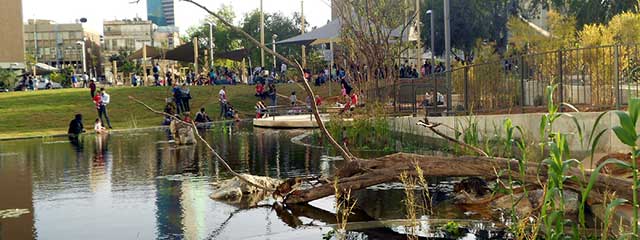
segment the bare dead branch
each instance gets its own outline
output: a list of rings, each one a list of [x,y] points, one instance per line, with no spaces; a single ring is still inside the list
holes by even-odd
[[[288,65],[293,66],[297,66],[301,72],[302,77],[304,81],[303,87],[306,91],[308,95],[315,99],[315,95],[308,83],[308,79],[304,78],[304,71],[301,66],[296,62],[292,61],[280,54],[271,50],[250,35],[239,28],[226,21],[226,20],[219,15],[213,12],[206,7],[192,0],[182,0],[182,1],[190,3],[202,9],[216,18],[225,25],[234,31],[242,35],[254,44],[268,53],[273,55]],[[346,150],[342,148],[327,130],[322,121],[319,114],[317,106],[314,101],[310,101],[312,102],[312,111],[316,119],[317,123],[321,129],[323,134],[328,138],[333,147],[337,149],[343,158],[347,161],[351,161],[353,158],[353,156],[349,155]]]
[[[425,127],[429,129],[434,133],[450,142],[457,144],[464,147],[485,157],[489,157],[489,155],[481,149],[477,147],[467,144],[451,137],[450,137],[436,129],[437,127],[441,125],[442,124],[434,123],[428,123],[420,119],[416,125]]]
[[[169,117],[174,120],[189,125],[193,128],[194,133],[198,138],[202,142],[206,145],[209,150],[213,153],[217,161],[221,162],[226,169],[233,175],[242,181],[243,181],[250,185],[263,190],[268,191],[273,191],[274,189],[269,188],[253,182],[249,180],[242,175],[234,171],[230,166],[210,145],[198,132],[197,127],[194,122],[187,122],[180,119],[175,116],[168,114],[164,112],[158,111],[152,108],[143,102],[139,100],[132,96],[129,96],[129,100],[130,99],[140,104],[146,108],[154,113],[165,116]]]

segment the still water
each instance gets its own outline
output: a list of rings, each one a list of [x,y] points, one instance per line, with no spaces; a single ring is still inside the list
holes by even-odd
[[[77,142],[64,138],[50,138],[0,142],[0,209],[28,209],[29,213],[16,218],[0,219],[0,240],[27,239],[319,239],[331,228],[319,227],[331,222],[332,198],[320,200],[305,208],[285,211],[262,206],[248,209],[240,203],[230,204],[211,200],[212,182],[230,177],[214,160],[203,144],[177,147],[167,141],[168,137],[164,130],[141,130],[113,133],[107,136],[84,135]],[[304,134],[304,130],[279,130],[259,129],[248,126],[217,127],[202,134],[217,149],[236,171],[278,178],[315,174],[328,174],[341,161],[329,156],[325,149],[307,145],[292,144],[291,138]],[[377,199],[370,202],[369,215],[379,219],[402,218],[401,206],[402,191],[382,195],[381,190],[366,190],[357,197],[364,199]],[[460,209],[451,209],[442,215],[455,218],[464,216]]]

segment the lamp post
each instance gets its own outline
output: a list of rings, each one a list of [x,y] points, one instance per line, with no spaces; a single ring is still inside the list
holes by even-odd
[[[265,46],[264,45],[265,43],[264,34],[264,17],[263,4],[263,0],[260,0],[260,40],[261,46]],[[261,59],[261,67],[265,67],[264,49],[261,47],[260,49]]]
[[[272,37],[272,51],[275,52],[276,52],[276,39],[278,36],[277,34],[273,34]],[[275,73],[276,69],[276,57],[277,56],[273,55],[273,70]]]
[[[83,71],[83,75],[86,74],[87,70],[86,63],[86,53],[85,42],[83,41],[78,41],[75,43],[81,45],[82,49],[82,61]]]
[[[446,68],[447,86],[447,111],[451,111],[452,96],[451,87],[451,58],[450,54],[451,48],[450,23],[450,0],[444,0],[444,17],[445,39],[445,51],[446,65],[445,70]]]
[[[431,10],[427,10],[426,13],[426,15],[430,15],[430,40],[432,60],[431,74],[435,73],[434,72],[436,63],[435,58],[435,50],[434,46],[435,46],[434,42],[435,35],[434,22],[433,11]]]
[[[215,23],[211,22],[206,23],[209,25],[209,49],[210,55],[210,70],[214,70],[214,64],[213,49],[214,45],[213,32],[214,24]]]

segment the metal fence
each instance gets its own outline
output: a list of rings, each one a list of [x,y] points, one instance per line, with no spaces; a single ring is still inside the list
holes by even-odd
[[[569,103],[584,111],[620,108],[626,104],[629,98],[639,95],[640,65],[638,61],[640,56],[640,45],[615,45],[588,48],[572,49],[518,56],[501,60],[500,62],[484,63],[455,68],[451,72],[429,75],[423,78],[408,80],[399,80],[392,91],[385,91],[396,112],[417,113],[427,108],[430,112],[439,113],[446,112],[450,114],[463,113],[500,113],[541,111],[547,103],[545,91],[549,85],[556,84],[558,88],[554,94],[554,101]],[[442,104],[434,104],[438,91],[444,98]],[[431,99],[425,98],[427,92],[431,95]]]

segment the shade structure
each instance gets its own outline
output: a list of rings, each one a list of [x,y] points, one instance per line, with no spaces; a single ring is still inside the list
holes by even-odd
[[[249,55],[249,50],[247,49],[237,49],[239,50],[234,50],[220,53],[216,53],[214,54],[214,58],[219,59],[228,59],[234,61],[241,61]]]
[[[35,65],[36,75],[44,75],[59,71],[59,69],[43,63],[36,63]],[[33,70],[32,69],[28,69],[28,71],[26,71],[30,74],[33,74]]]
[[[146,48],[146,57],[149,58],[161,58],[162,56],[163,51],[167,52],[167,50],[159,48],[146,45],[143,47]],[[140,48],[127,57],[127,60],[131,60],[142,59],[143,57],[143,48]]]
[[[287,39],[275,43],[278,44],[286,44],[309,45],[313,45],[331,42],[335,42],[339,41],[340,35],[341,23],[341,19],[336,19],[321,27],[316,28],[309,32]]]
[[[286,44],[309,45],[314,45],[330,43],[330,42],[337,43],[341,41],[340,34],[342,27],[342,21],[339,19],[337,19],[332,21],[321,27],[316,28],[309,32],[287,39],[278,42],[275,44]],[[395,38],[389,41],[396,41],[402,34],[404,41],[413,41],[418,40],[411,33],[415,30],[412,24],[407,27],[403,33],[403,25],[391,31],[390,35]]]
[[[166,52],[164,59],[171,60],[173,60],[183,62],[194,62],[194,47],[193,42],[188,42],[173,49]],[[198,55],[203,56],[204,52],[207,49],[199,48],[198,49]]]

